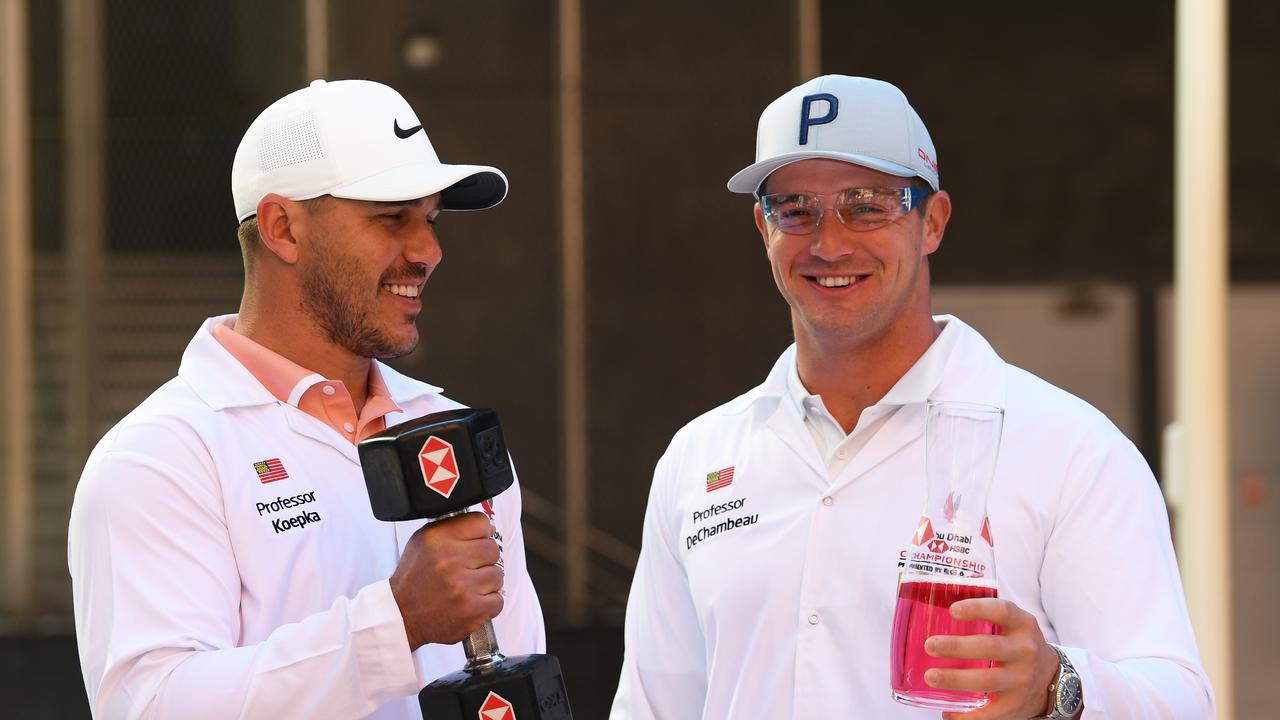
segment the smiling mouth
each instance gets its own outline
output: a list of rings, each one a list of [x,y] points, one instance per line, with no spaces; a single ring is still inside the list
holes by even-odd
[[[420,294],[422,285],[418,284],[397,284],[385,283],[381,285],[382,289],[392,294],[408,298],[417,298]]]
[[[846,275],[844,276],[809,276],[809,279],[824,287],[831,288],[835,288],[846,287],[864,281],[869,275]]]

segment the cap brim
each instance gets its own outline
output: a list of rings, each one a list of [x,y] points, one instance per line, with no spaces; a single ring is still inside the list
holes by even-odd
[[[441,210],[478,210],[490,208],[500,203],[507,195],[508,185],[505,175],[495,167],[472,165],[450,165],[435,163],[422,163],[401,166],[327,192],[334,197],[356,200],[385,201],[411,200],[439,193],[442,195]]]
[[[740,193],[755,194],[768,175],[786,165],[806,159],[833,159],[851,163],[900,177],[914,177],[918,175],[916,170],[896,163],[868,156],[848,153],[813,151],[805,151],[779,155],[751,165],[736,173],[728,182],[727,186],[730,191]]]

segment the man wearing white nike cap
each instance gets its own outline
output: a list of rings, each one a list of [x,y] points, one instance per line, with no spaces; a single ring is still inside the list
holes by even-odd
[[[207,319],[186,349],[177,375],[108,432],[92,453],[77,489],[68,537],[78,642],[89,705],[98,718],[419,718],[416,693],[424,684],[465,664],[459,641],[490,618],[507,652],[542,652],[545,644],[542,615],[524,563],[518,484],[474,512],[431,524],[378,522],[371,513],[356,449],[358,441],[400,421],[461,406],[428,384],[406,377],[377,361],[406,354],[417,345],[421,289],[442,258],[435,225],[442,211],[488,209],[507,195],[506,177],[495,167],[441,164],[414,110],[395,90],[371,81],[314,82],[272,104],[248,127],[234,158],[231,183],[247,280],[239,313]]]
[[[938,154],[923,123],[899,88],[878,80],[832,75],[813,79],[775,99],[760,116],[755,162],[731,178],[729,190],[755,195],[754,218],[778,288],[790,307],[794,338],[762,385],[689,423],[677,433],[655,470],[644,527],[643,546],[627,609],[625,661],[613,710],[615,720],[706,718],[929,718],[940,712],[895,703],[890,690],[890,645],[899,567],[925,504],[924,412],[929,401],[952,401],[1004,408],[1004,427],[988,507],[997,563],[998,597],[963,600],[950,606],[956,620],[994,622],[998,635],[933,636],[924,645],[931,656],[995,661],[988,670],[929,669],[922,680],[934,688],[989,693],[988,703],[965,718],[1207,718],[1213,715],[1213,697],[1190,629],[1161,494],[1140,453],[1102,414],[1077,398],[1001,360],[980,335],[955,317],[931,313],[928,256],[939,249],[953,203],[940,184]]]

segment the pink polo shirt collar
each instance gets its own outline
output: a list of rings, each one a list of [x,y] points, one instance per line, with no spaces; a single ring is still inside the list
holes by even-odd
[[[342,381],[328,379],[303,367],[236,332],[229,324],[213,323],[212,336],[276,398],[293,406],[323,422],[354,444],[386,428],[385,416],[389,413],[403,411],[392,399],[376,363],[370,365],[368,396],[362,411],[357,415],[351,395]]]

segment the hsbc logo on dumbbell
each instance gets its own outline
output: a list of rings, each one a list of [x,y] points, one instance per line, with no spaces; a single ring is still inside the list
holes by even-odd
[[[459,480],[458,467],[452,444],[435,435],[428,437],[418,455],[423,477],[427,487],[446,498],[450,497]]]
[[[479,710],[479,720],[516,720],[516,715],[512,703],[491,690]]]

